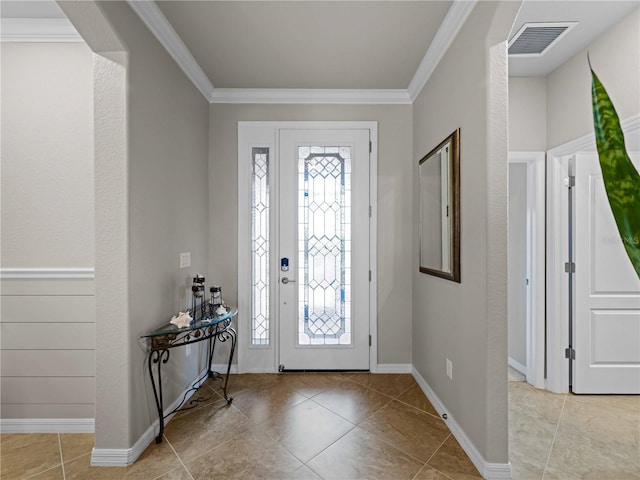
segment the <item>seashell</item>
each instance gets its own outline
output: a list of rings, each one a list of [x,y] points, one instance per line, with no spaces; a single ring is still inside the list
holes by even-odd
[[[188,312],[179,312],[179,314],[175,316],[174,315],[170,321],[170,323],[175,325],[180,328],[188,326],[193,319],[189,314]]]

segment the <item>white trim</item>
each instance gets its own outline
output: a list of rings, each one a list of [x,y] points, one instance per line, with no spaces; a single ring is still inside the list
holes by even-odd
[[[567,360],[564,356],[564,350],[569,344],[566,312],[568,311],[568,291],[564,269],[568,248],[568,234],[566,225],[567,203],[566,188],[562,185],[563,180],[568,174],[568,164],[570,156],[582,151],[595,151],[595,133],[591,133],[551,149],[547,153],[547,262],[546,266],[547,328],[547,371],[546,388],[553,393],[567,393],[569,389]],[[621,125],[624,135],[640,130],[640,113],[621,121]]]
[[[412,103],[415,100],[451,44],[455,38],[476,4],[478,0],[454,0],[413,77],[407,89]]]
[[[568,346],[567,301],[568,296],[566,291],[568,287],[564,270],[564,264],[567,260],[568,250],[567,214],[568,204],[566,187],[563,186],[563,180],[568,174],[569,155],[554,155],[551,150],[547,157],[548,161],[547,176],[547,253],[546,257],[547,339],[547,379],[546,388],[550,391],[556,393],[567,393],[569,388],[568,373],[568,361],[564,357],[564,348]]]
[[[527,374],[527,367],[522,364],[516,360],[509,356],[508,359],[508,365],[519,373],[525,376],[526,378]]]
[[[138,439],[132,447],[127,449],[100,449],[93,447],[91,455],[91,466],[101,466],[124,467],[128,466],[134,463],[151,443],[155,440],[159,426],[159,421],[157,418]],[[195,393],[195,390],[185,397],[185,394],[191,389],[192,381],[188,387],[183,390],[170,405],[165,408],[164,415],[173,410],[179,405],[183,398],[185,402]],[[202,378],[205,372],[204,370],[195,378],[201,378],[200,382],[196,384],[196,388],[200,386],[209,378],[207,377]],[[165,429],[168,424],[175,414],[165,418]],[[154,407],[153,416],[158,415]]]
[[[412,364],[372,364],[375,368],[370,369],[372,373],[383,374],[407,374],[412,373],[413,369]]]
[[[173,28],[154,1],[145,1],[127,0],[127,2],[134,11],[175,61],[182,70],[208,101],[212,100],[214,93],[214,87],[209,79],[182,40]]]
[[[1,22],[0,37],[0,42],[15,43],[79,43],[84,41],[68,19],[64,18],[2,18]]]
[[[378,191],[377,187],[378,183],[378,122],[368,122],[370,134],[370,140],[371,144],[369,173],[370,177],[369,182],[369,199],[371,210],[369,226],[369,250],[370,256],[369,261],[369,265],[371,272],[371,279],[369,283],[369,297],[370,301],[369,310],[370,320],[369,331],[371,340],[369,366],[372,373],[378,372],[378,323],[377,319],[378,311],[377,292],[378,292],[377,243],[378,237],[377,230],[378,224],[377,220],[378,214]]]
[[[411,99],[407,90],[403,89],[259,89],[237,88],[219,88],[214,91],[209,102],[217,104],[412,104]]]
[[[4,434],[15,433],[94,433],[95,429],[95,420],[91,418],[80,419],[72,418],[50,419],[0,419],[0,433]]]
[[[412,373],[414,378],[441,418],[445,413],[448,418],[444,420],[447,426],[476,468],[485,479],[493,480],[504,479],[508,480],[512,479],[511,467],[511,463],[490,463],[486,461],[450,413],[446,409],[438,397],[418,371],[413,366]]]
[[[248,241],[250,233],[247,218],[240,213],[249,209],[249,200],[247,196],[250,186],[249,174],[240,158],[249,146],[271,146],[273,159],[279,154],[277,148],[277,132],[281,129],[369,129],[372,149],[370,153],[369,192],[372,211],[370,222],[370,268],[373,274],[369,283],[370,315],[370,334],[372,338],[372,344],[370,348],[369,365],[371,372],[376,373],[377,367],[377,274],[377,201],[378,121],[238,121],[238,287],[239,331],[250,331],[248,310],[250,297],[246,272],[250,269],[248,256],[244,253],[249,246]],[[248,338],[238,338],[238,373],[270,373],[278,371],[278,330],[271,324],[271,345],[251,347],[247,342]],[[273,358],[273,366],[263,362],[259,367],[248,367],[249,359],[261,350]],[[277,198],[272,197],[271,207],[276,214],[278,210]],[[268,141],[257,142],[260,139],[267,140],[264,131],[268,129],[273,132],[268,135]],[[270,266],[277,268],[277,257]],[[270,178],[275,180],[278,176],[275,171]],[[272,229],[272,233],[277,233],[277,229]],[[271,189],[276,190],[272,182]],[[254,133],[262,131],[262,135]],[[272,305],[279,304],[275,300]]]
[[[37,279],[95,279],[95,272],[94,268],[2,268],[0,271],[0,279],[28,279],[32,280]]]

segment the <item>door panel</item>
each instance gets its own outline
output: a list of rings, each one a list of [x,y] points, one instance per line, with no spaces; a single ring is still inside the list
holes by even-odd
[[[280,306],[280,363],[287,370],[369,369],[369,130],[280,130],[280,161],[279,228],[281,268],[279,274]]]
[[[640,282],[625,252],[608,202],[597,155],[595,154],[577,154],[575,162],[576,185],[575,190],[575,297],[574,342],[576,357],[573,363],[573,393],[605,393],[640,394]],[[632,158],[637,169],[640,164],[639,158],[637,154]]]

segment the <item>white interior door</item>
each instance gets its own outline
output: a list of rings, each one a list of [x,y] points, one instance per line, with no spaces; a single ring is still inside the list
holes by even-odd
[[[354,130],[280,130],[279,143],[280,164],[279,169],[279,302],[280,368],[288,370],[308,370],[369,369],[369,171],[370,133],[368,129]]]
[[[576,182],[575,191],[575,272],[574,339],[575,359],[573,363],[573,393],[607,393],[640,394],[640,282],[626,254],[608,203],[597,154],[576,154],[575,167]],[[636,167],[640,167],[639,155],[633,155],[632,159]]]

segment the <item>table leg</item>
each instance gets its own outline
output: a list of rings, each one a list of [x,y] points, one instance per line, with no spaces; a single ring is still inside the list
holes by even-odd
[[[155,350],[150,353],[148,359],[149,374],[150,374],[152,386],[158,414],[159,422],[159,433],[156,439],[156,443],[162,443],[164,428],[163,401],[161,370],[161,365],[167,363],[169,358],[170,352],[166,349],[164,350]],[[152,364],[157,364],[158,387],[157,387],[153,373]]]
[[[232,327],[228,327],[226,331],[222,334],[228,334],[228,336],[231,341],[231,350],[229,356],[229,358],[226,375],[223,388],[224,397],[227,401],[228,404],[231,404],[233,400],[233,397],[229,397],[227,391],[228,382],[233,358],[236,346],[237,340],[237,336],[236,332]],[[222,337],[224,342],[228,338]]]

